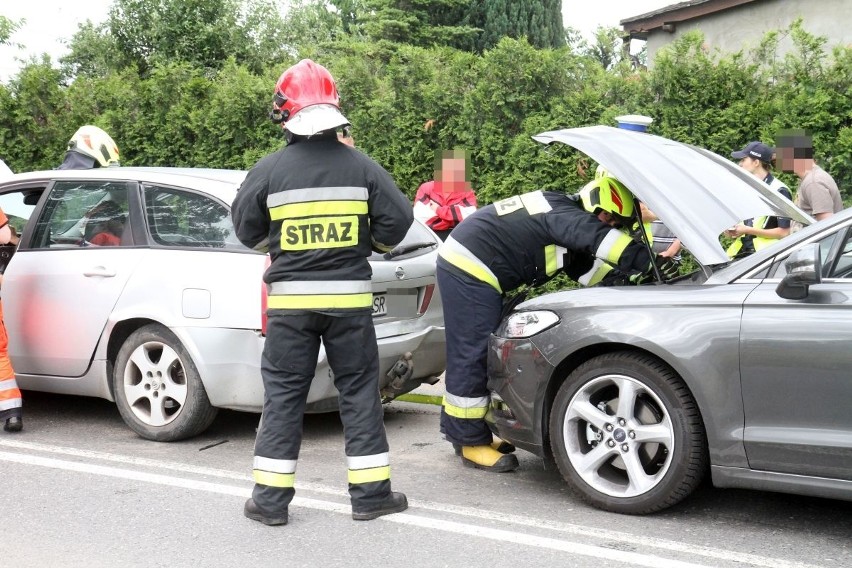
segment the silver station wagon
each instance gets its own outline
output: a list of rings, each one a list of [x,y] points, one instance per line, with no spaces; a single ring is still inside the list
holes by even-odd
[[[21,236],[19,246],[0,247],[0,260],[5,266],[2,293],[11,358],[22,389],[106,398],[115,401],[125,422],[143,438],[164,441],[180,440],[201,433],[211,424],[219,408],[260,412],[264,396],[259,367],[264,340],[266,288],[261,279],[269,257],[244,248],[234,236],[229,207],[246,172],[240,171],[166,168],[111,168],[21,173],[0,182],[0,205]],[[373,271],[374,315],[381,363],[380,390],[385,401],[433,380],[444,371],[445,359],[442,308],[435,286],[435,257],[440,242],[431,230],[415,221],[404,241],[392,252],[370,258]],[[337,407],[337,392],[323,350],[309,394],[309,412],[334,411]]]
[[[852,209],[818,223],[734,163],[710,152],[651,135],[598,126],[547,132],[533,137],[541,143],[574,147],[604,166],[653,210],[680,239],[698,263],[696,271],[665,284],[577,289],[542,295],[519,305],[492,336],[489,363],[493,427],[502,437],[527,450],[553,459],[567,482],[578,495],[598,508],[637,515],[662,510],[687,497],[709,472],[714,486],[757,489],[852,500],[852,223]],[[719,241],[720,233],[740,221],[765,215],[785,216],[811,225],[747,257],[730,262]]]

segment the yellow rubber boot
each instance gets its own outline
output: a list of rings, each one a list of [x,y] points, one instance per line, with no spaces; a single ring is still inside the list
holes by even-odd
[[[463,465],[470,467],[493,472],[507,472],[512,471],[518,467],[519,463],[516,457],[512,454],[503,454],[496,450],[490,445],[482,445],[478,446],[463,446],[461,450],[461,457]]]
[[[514,452],[517,448],[512,444],[504,440],[498,438],[490,444],[492,448],[502,454],[508,454]],[[456,455],[461,456],[462,452],[462,446],[458,444],[452,444]]]

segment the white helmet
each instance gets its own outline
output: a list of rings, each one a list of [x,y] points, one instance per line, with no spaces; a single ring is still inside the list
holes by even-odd
[[[117,146],[113,139],[103,130],[97,126],[89,125],[84,125],[75,132],[68,144],[68,151],[73,151],[83,154],[92,158],[102,167],[115,166],[119,165],[119,151]]]

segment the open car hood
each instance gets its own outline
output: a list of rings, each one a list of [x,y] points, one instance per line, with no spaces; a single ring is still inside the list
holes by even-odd
[[[582,151],[605,168],[623,183],[663,221],[697,260],[705,265],[728,263],[729,259],[718,239],[722,232],[743,220],[767,215],[787,217],[808,225],[815,220],[788,200],[736,164],[710,151],[654,135],[606,126],[594,126],[545,132],[532,137],[542,144],[560,142]]]

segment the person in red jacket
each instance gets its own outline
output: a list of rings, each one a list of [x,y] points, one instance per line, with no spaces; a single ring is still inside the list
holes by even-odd
[[[451,150],[442,152],[440,159],[436,161],[435,180],[421,184],[416,194],[413,211],[416,218],[426,224],[444,241],[451,230],[477,208],[476,197],[467,178],[467,156],[464,150]]]

